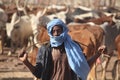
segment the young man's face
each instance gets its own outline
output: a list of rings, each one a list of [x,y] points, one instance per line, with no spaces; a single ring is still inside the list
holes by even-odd
[[[52,35],[55,36],[59,36],[62,32],[62,30],[63,32],[62,27],[56,26],[54,26],[52,30]]]

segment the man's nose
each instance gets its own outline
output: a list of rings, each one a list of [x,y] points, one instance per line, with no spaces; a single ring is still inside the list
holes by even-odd
[[[59,36],[59,35],[58,31],[55,31],[54,36]]]

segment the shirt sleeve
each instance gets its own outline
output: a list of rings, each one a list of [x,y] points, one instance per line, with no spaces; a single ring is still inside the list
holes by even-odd
[[[36,59],[35,72],[32,73],[38,78],[42,78],[41,77],[43,71],[44,65],[44,60],[45,48],[46,47],[42,46],[41,47],[38,51],[38,53]]]

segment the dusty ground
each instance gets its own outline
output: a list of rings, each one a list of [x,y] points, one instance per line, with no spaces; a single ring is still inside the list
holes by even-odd
[[[6,56],[6,52],[5,54],[0,56],[0,80],[33,80],[33,76],[21,61],[18,59],[16,54],[15,54],[11,56]],[[106,80],[111,80],[115,79],[111,76],[114,74],[112,74],[114,63],[116,59],[116,55],[114,55],[110,61],[111,62],[107,65],[110,67],[108,67],[106,72],[107,72],[106,76]],[[97,68],[97,75],[98,79],[96,80],[101,80],[101,68],[99,65]]]
[[[7,53],[4,53],[4,55],[0,55],[0,80],[33,80],[33,76],[22,62],[18,59],[17,54],[13,54],[12,56],[7,56]]]

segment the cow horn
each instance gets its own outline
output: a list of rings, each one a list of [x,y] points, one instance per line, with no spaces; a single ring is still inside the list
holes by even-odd
[[[115,22],[116,24],[117,20],[118,19],[115,19],[116,14],[114,13],[112,18],[113,22]]]
[[[24,5],[25,6],[21,7],[19,5],[19,1],[21,0],[16,0],[16,4],[18,12],[19,11],[23,11],[26,16],[27,14],[26,7],[27,3],[27,0],[25,0]]]
[[[65,8],[67,8],[65,12],[67,14],[70,10],[70,5],[66,5],[68,6]]]
[[[43,12],[41,16],[45,15],[45,14],[47,10],[47,8],[44,8]]]
[[[37,17],[42,17],[44,14],[45,16],[45,14],[47,10],[47,8],[45,8],[41,14],[41,12],[40,10],[37,14]]]

